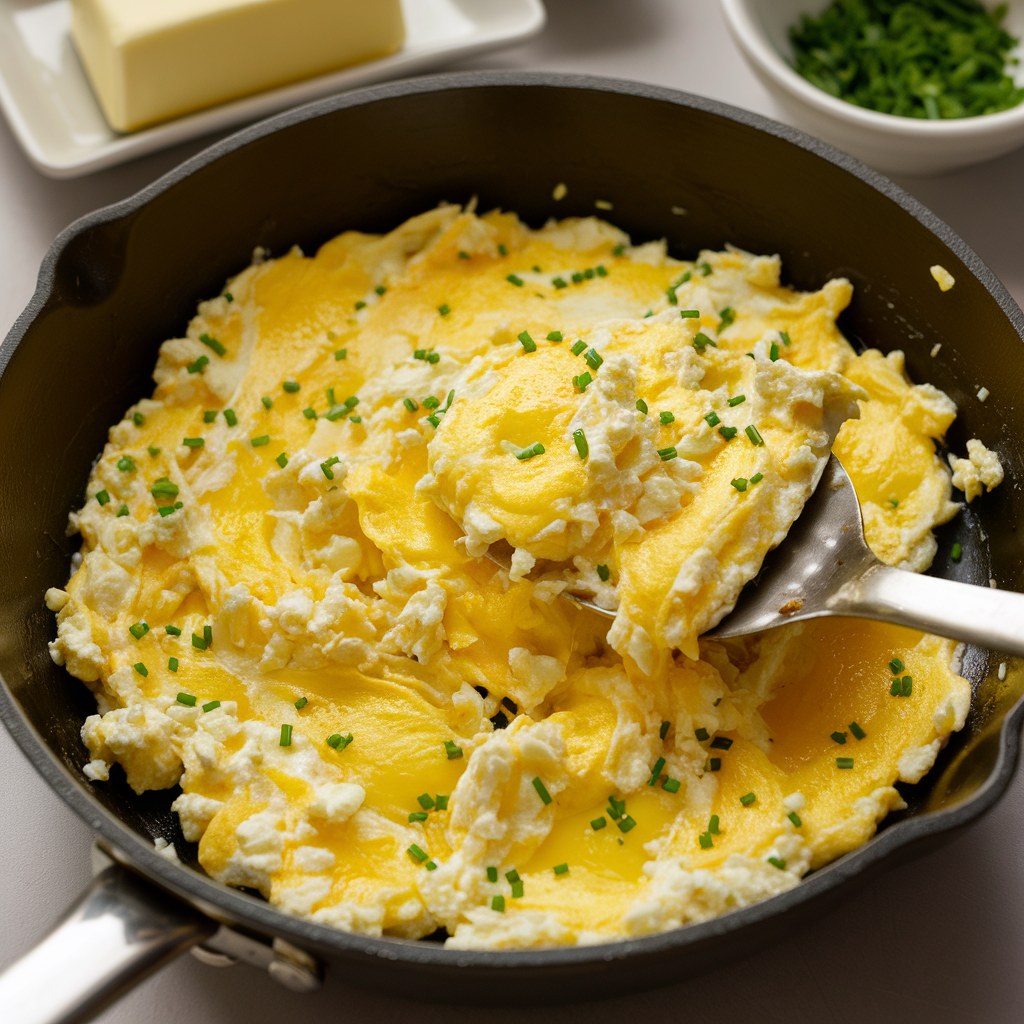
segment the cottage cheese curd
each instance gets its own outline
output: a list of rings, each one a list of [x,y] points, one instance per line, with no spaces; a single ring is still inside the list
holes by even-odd
[[[114,427],[71,526],[83,535],[82,559],[69,584],[46,595],[59,625],[51,656],[95,691],[98,712],[84,723],[88,778],[103,786],[122,773],[135,792],[181,786],[173,807],[204,871],[227,884],[253,887],[285,911],[350,931],[417,938],[443,928],[456,948],[519,948],[601,942],[707,919],[795,886],[804,874],[864,842],[901,798],[893,783],[919,781],[969,709],[969,686],[951,669],[952,643],[876,622],[814,620],[739,641],[701,641],[798,515],[834,443],[861,497],[869,543],[886,563],[924,570],[936,551],[932,528],[955,515],[950,474],[935,449],[957,410],[941,391],[906,380],[901,353],[853,352],[834,324],[852,293],[844,279],[807,294],[781,286],[779,259],[728,249],[682,263],[592,217],[528,229],[515,216],[442,206],[381,237],[346,232],[310,256],[259,257],[159,352],[155,391]],[[952,479],[970,499],[1002,478],[997,456],[973,440]],[[617,614],[614,623],[559,597],[579,590]]]

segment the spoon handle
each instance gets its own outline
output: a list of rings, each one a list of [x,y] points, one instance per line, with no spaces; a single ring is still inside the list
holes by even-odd
[[[832,614],[883,620],[941,636],[1024,657],[1024,594],[972,585],[897,569],[875,562],[862,576],[845,584],[826,604]]]

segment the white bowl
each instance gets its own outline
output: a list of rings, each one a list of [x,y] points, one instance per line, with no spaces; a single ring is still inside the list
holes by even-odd
[[[876,169],[892,173],[929,174],[940,173],[996,157],[1024,145],[1024,104],[995,114],[948,120],[926,120],[874,112],[840,100],[821,90],[799,75],[789,63],[794,57],[787,30],[804,14],[817,15],[833,0],[720,0],[728,28],[758,77],[796,125],[854,155]],[[1024,38],[1024,0],[1009,0],[1009,11],[1003,26],[1016,38]],[[1014,72],[1019,86],[1024,84],[1024,59]],[[998,5],[990,0],[982,0],[989,9]]]

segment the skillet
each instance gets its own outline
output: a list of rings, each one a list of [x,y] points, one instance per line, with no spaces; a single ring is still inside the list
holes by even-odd
[[[89,759],[78,732],[95,705],[86,687],[49,661],[45,644],[56,632],[42,593],[67,579],[78,540],[64,536],[68,511],[81,505],[92,461],[126,407],[153,389],[150,376],[160,342],[181,332],[197,304],[248,263],[257,244],[279,256],[295,243],[308,252],[346,228],[381,233],[444,200],[514,210],[534,227],[550,216],[591,215],[599,198],[615,204],[606,216],[639,241],[666,237],[671,254],[683,258],[730,243],[755,252],[781,254],[786,282],[809,290],[840,274],[854,282],[855,298],[839,324],[854,345],[905,350],[909,375],[942,388],[961,409],[948,441],[957,452],[975,435],[1000,454],[1009,482],[940,529],[936,575],[1024,591],[1024,550],[1016,531],[1024,512],[1022,435],[1024,411],[1014,400],[1024,386],[1024,316],[991,271],[945,224],[890,182],[819,140],[757,115],[676,91],[611,79],[539,73],[473,72],[393,83],[314,103],[245,129],[196,156],[129,199],[83,218],[60,234],[43,262],[35,295],[0,349],[0,660],[0,715],[26,755],[55,790],[92,827],[111,862],[64,924],[0,980],[0,1000],[21,1022],[86,1020],[141,976],[191,945],[208,961],[248,960],[296,989],[313,987],[324,962],[352,982],[412,996],[500,1005],[592,998],[596,978],[606,996],[664,984],[751,952],[826,911],[880,871],[941,843],[992,806],[1006,789],[1018,757],[1024,666],[968,647],[961,667],[975,691],[971,715],[921,784],[902,788],[910,809],[889,818],[874,839],[779,896],[711,921],[661,934],[594,947],[514,952],[445,950],[440,942],[354,936],[280,913],[255,895],[216,884],[198,870],[195,845],[186,843],[169,808],[177,790],[134,796],[117,768],[107,784],[91,784],[81,771]],[[957,287],[942,294],[928,273],[939,262],[954,275]],[[181,865],[155,852],[154,840],[173,843]],[[957,564],[944,555],[956,540],[965,554]],[[570,187],[561,203],[551,197],[558,181]],[[982,384],[992,393],[984,404],[975,397]]]

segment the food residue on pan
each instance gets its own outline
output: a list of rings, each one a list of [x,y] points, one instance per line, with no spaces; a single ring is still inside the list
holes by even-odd
[[[932,529],[955,515],[950,474],[935,449],[957,410],[937,388],[907,381],[901,352],[856,354],[834,324],[853,292],[841,278],[807,294],[780,285],[780,259],[729,249],[683,263],[595,218],[569,219],[532,231],[512,215],[441,206],[380,237],[347,231],[308,258],[297,250],[245,269],[160,351],[153,398],[139,401],[114,428],[71,526],[83,535],[82,562],[65,589],[46,594],[59,624],[51,655],[94,691],[99,709],[83,727],[90,778],[102,783],[118,764],[135,792],[182,786],[173,808],[212,878],[257,889],[283,910],[353,932],[419,937],[444,927],[455,948],[518,948],[600,942],[710,918],[795,886],[805,873],[862,844],[901,799],[894,783],[919,781],[969,709],[969,686],[952,670],[953,643],[881,623],[822,619],[735,641],[698,639],[723,616],[798,514],[833,446],[858,488],[870,545],[886,563],[924,571],[937,551]],[[970,498],[1000,482],[999,458],[973,440],[952,479]],[[617,613],[613,622],[560,596],[568,588]]]

